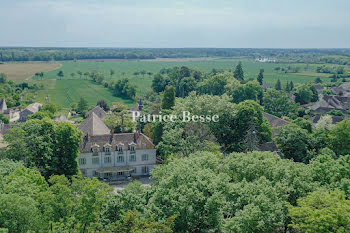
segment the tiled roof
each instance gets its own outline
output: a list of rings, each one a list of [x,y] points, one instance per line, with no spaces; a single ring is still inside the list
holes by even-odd
[[[93,112],[91,113],[87,119],[78,126],[78,129],[82,131],[85,136],[87,134],[91,136],[100,135],[108,135],[110,134],[110,130],[102,120]]]

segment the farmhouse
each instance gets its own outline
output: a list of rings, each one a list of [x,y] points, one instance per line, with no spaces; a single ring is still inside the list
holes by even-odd
[[[19,120],[22,121],[26,121],[28,116],[35,113],[39,111],[39,108],[43,106],[43,104],[39,103],[33,103],[29,105],[28,104],[27,108],[20,112],[20,116]]]
[[[78,157],[79,167],[83,175],[89,177],[97,177],[101,179],[114,180],[124,179],[128,177],[139,176],[148,176],[151,169],[155,168],[156,162],[156,150],[154,145],[148,137],[139,132],[129,133],[113,134],[111,131],[99,117],[94,112],[77,128],[83,132],[83,139],[80,146],[80,156]]]

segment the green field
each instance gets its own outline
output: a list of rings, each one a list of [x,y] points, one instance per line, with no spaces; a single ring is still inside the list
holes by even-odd
[[[45,89],[38,92],[38,98],[37,96],[39,102],[45,103],[45,97],[49,95],[50,102],[57,104],[65,108],[69,107],[71,103],[77,103],[81,97],[85,98],[88,102],[90,106],[95,106],[97,101],[101,99],[106,100],[110,105],[114,102],[122,102],[130,106],[131,106],[135,103],[131,100],[127,100],[113,96],[112,92],[100,85],[98,85],[89,80],[52,80],[45,80]]]
[[[151,86],[153,76],[145,75],[134,76],[133,72],[138,71],[145,70],[154,74],[158,72],[163,68],[171,68],[177,66],[186,66],[198,69],[204,72],[210,72],[213,68],[226,71],[233,70],[239,60],[242,60],[245,75],[245,79],[256,79],[260,69],[264,69],[264,81],[273,87],[277,79],[281,79],[282,85],[288,81],[292,81],[296,84],[314,81],[316,77],[320,77],[323,81],[330,81],[329,74],[324,74],[316,73],[315,70],[318,65],[314,64],[292,64],[264,63],[241,59],[213,59],[207,58],[194,60],[184,59],[158,60],[102,61],[68,61],[60,62],[63,67],[45,73],[44,80],[31,80],[40,83],[44,83],[46,88],[38,93],[38,101],[44,102],[46,94],[48,95],[53,103],[57,103],[63,107],[68,108],[71,103],[77,103],[81,96],[87,99],[91,106],[95,104],[98,99],[105,99],[108,103],[117,102],[123,102],[129,105],[135,104],[133,101],[115,97],[110,90],[87,80],[88,78],[84,76],[80,77],[76,71],[89,72],[95,70],[104,73],[106,82],[113,81],[123,78],[129,78],[131,82],[135,84],[137,88],[137,96],[143,96]],[[276,72],[273,68],[280,67],[287,67],[289,66],[301,68],[299,73],[288,73]],[[64,77],[59,79],[57,74],[60,69],[64,72]],[[112,68],[115,72],[114,76],[109,75]],[[76,73],[72,78],[71,73]]]
[[[237,64],[239,60],[237,59],[225,59],[197,60],[191,61],[178,59],[178,61],[139,60],[125,61],[71,61],[61,62],[62,68],[46,73],[44,78],[53,79],[58,79],[57,74],[58,70],[62,70],[65,75],[62,79],[70,79],[72,78],[70,74],[79,71],[85,72],[88,71],[96,70],[105,74],[105,80],[108,81],[120,79],[125,77],[130,79],[137,87],[137,94],[141,96],[151,87],[152,76],[133,75],[134,72],[144,70],[154,73],[158,72],[163,68],[169,68],[177,66],[187,66],[192,68],[196,68],[204,72],[209,72],[214,68],[220,70],[226,70],[233,69]],[[274,85],[278,77],[282,83],[293,80],[294,83],[303,83],[313,81],[317,77],[327,80],[328,75],[316,73],[315,70],[317,65],[291,64],[264,63],[246,60],[242,60],[244,70],[246,79],[252,78],[255,79],[261,68],[265,70],[264,76],[266,81],[270,85]],[[274,67],[286,67],[289,66],[300,66],[300,73],[286,73],[288,74],[274,72]],[[114,75],[110,77],[110,73],[111,68],[115,71]],[[77,74],[73,77],[76,79],[81,79]]]

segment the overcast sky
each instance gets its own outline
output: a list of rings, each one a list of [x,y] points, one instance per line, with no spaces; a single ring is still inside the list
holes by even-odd
[[[350,0],[185,0],[181,1],[171,0],[0,0],[0,46],[49,46],[72,47],[177,47],[266,48],[350,48]]]

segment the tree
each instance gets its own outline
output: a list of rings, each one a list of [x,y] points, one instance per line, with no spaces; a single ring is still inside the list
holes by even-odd
[[[76,127],[69,123],[63,122],[55,125],[53,121],[46,118],[42,120],[29,120],[24,123],[24,125],[6,135],[5,140],[9,142],[9,151],[19,151],[14,154],[10,153],[7,156],[12,159],[19,160],[23,160],[27,166],[36,166],[42,174],[47,178],[54,174],[65,174],[69,177],[78,173],[78,167],[76,159],[79,153],[78,149],[80,144],[81,136],[81,132]],[[15,142],[11,142],[9,141],[16,137]],[[21,155],[17,155],[16,153],[24,153]]]
[[[263,77],[264,79],[263,74],[264,70],[262,69],[260,69],[260,71],[258,75],[257,80],[261,86],[262,84],[263,86]]]
[[[50,103],[51,104],[47,104],[43,106],[40,110],[41,111],[47,111],[54,115],[55,114],[60,110],[60,107],[57,105]]]
[[[239,81],[244,81],[244,74],[242,66],[242,64],[243,63],[239,62],[235,69],[234,74],[234,78],[235,78]]]
[[[62,70],[60,70],[57,74],[57,76],[61,78],[64,77],[64,74]]]
[[[59,122],[55,128],[55,133],[54,137],[56,141],[54,144],[54,152],[55,156],[54,156],[52,164],[53,168],[53,174],[58,175],[64,175],[69,178],[78,173],[78,169],[77,158],[79,154],[79,149],[81,138],[82,133],[75,126],[70,123],[66,122]]]
[[[347,199],[344,193],[338,190],[330,191],[321,190],[311,193],[305,197],[298,200],[298,206],[288,205],[289,217],[290,215],[292,223],[289,225],[296,230],[302,232],[350,232],[350,200]]]
[[[166,83],[164,77],[159,73],[157,73],[153,78],[152,82],[152,86],[151,86],[154,91],[154,92],[159,93],[164,91],[166,86]]]
[[[288,80],[286,83],[285,91],[287,92],[290,92],[290,85]]]
[[[217,123],[211,123],[212,133],[213,133],[217,141],[221,145],[224,152],[239,152],[246,151],[248,145],[244,144],[245,139],[249,136],[251,125],[254,124],[256,137],[257,137],[258,144],[261,144],[270,140],[271,140],[271,129],[267,121],[262,114],[263,110],[261,106],[257,103],[251,100],[247,100],[238,104],[233,111],[228,108],[224,111],[219,113],[219,119]]]
[[[282,90],[280,79],[278,79],[275,85],[275,89],[278,90]]]
[[[199,83],[198,90],[200,93],[205,94],[218,95],[222,95],[225,91],[225,87],[229,79],[232,79],[232,74],[230,73],[221,73],[213,76],[211,76],[203,81],[204,82]]]
[[[78,103],[78,107],[77,109],[80,113],[84,113],[86,112],[88,108],[88,104],[87,100],[82,97],[80,97],[80,99]]]
[[[7,77],[8,76],[4,73],[0,73],[0,83],[6,83]]]
[[[313,86],[311,86],[310,89],[312,91],[312,95],[311,102],[317,102],[319,100],[318,93],[315,87]]]
[[[115,95],[127,98],[131,98],[135,97],[136,93],[136,89],[135,85],[131,84],[127,78],[123,78],[125,79],[118,80],[116,84],[115,83],[114,88],[113,90]]]
[[[263,87],[256,81],[250,81],[245,84],[241,84],[237,81],[236,80],[232,80],[225,86],[226,92],[227,94],[231,96],[234,103],[239,103],[246,100],[252,100],[257,101],[259,96],[262,95],[263,91]]]
[[[96,106],[100,106],[103,110],[104,108],[104,111],[109,111],[109,107],[107,102],[104,100],[102,99],[98,101]]]
[[[315,83],[322,83],[322,81],[320,77],[318,77],[315,79]]]
[[[163,96],[162,103],[162,109],[171,109],[175,104],[175,88],[172,86],[167,86],[165,89]]]
[[[110,71],[110,76],[112,77],[115,73],[115,72],[112,68]]]
[[[164,233],[172,233],[171,227],[172,227],[174,218],[169,218],[166,223],[161,223],[154,220],[153,218],[149,217],[144,217],[138,212],[129,210],[128,212],[124,213],[120,220],[116,222],[112,225],[111,230],[114,232],[135,232]]]
[[[6,124],[10,123],[9,122],[9,118],[4,116],[5,115],[1,113],[0,116],[0,121],[1,121]]]
[[[290,90],[293,90],[294,88],[294,84],[292,80],[290,83]]]
[[[329,145],[332,150],[338,155],[343,155],[350,154],[350,143],[346,143],[350,141],[350,120],[348,119],[344,119],[343,121],[339,122],[333,127],[330,129],[329,136]]]
[[[312,148],[313,143],[311,137],[306,130],[301,128],[294,124],[289,124],[279,128],[278,134],[276,138],[276,141],[280,150],[287,159],[292,159],[296,162],[301,162],[308,163],[311,158],[309,152]]]
[[[265,94],[264,99],[264,108],[266,112],[276,116],[278,117],[287,116],[293,118],[297,117],[298,108],[298,104],[293,101],[286,96],[286,93],[272,89],[268,89]]]
[[[80,77],[81,80],[83,73],[82,71],[81,71],[77,71],[77,73]]]
[[[297,89],[295,93],[295,100],[296,102],[301,104],[301,105],[310,103],[313,97],[313,93],[310,88],[307,85],[303,85]]]
[[[75,73],[71,72],[73,73],[70,74],[73,79],[75,77]]]

